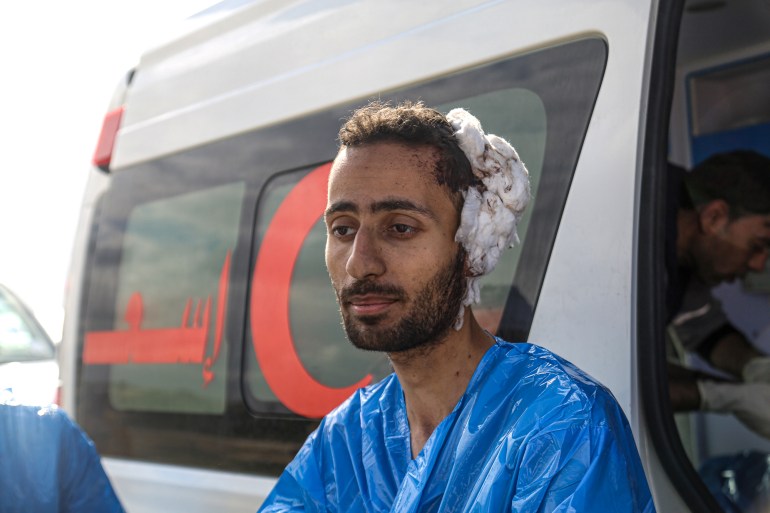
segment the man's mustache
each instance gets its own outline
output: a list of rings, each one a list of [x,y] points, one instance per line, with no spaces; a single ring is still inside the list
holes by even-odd
[[[352,284],[340,290],[338,294],[340,302],[349,302],[353,297],[366,295],[370,294],[388,296],[400,300],[406,297],[405,291],[401,288],[393,285],[381,284],[369,281],[357,281]]]

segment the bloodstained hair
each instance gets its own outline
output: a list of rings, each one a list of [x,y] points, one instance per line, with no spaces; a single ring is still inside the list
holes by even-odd
[[[433,174],[438,184],[446,186],[459,212],[462,208],[463,198],[461,192],[480,183],[473,174],[470,163],[458,143],[451,125],[443,114],[436,110],[425,106],[422,102],[406,101],[395,106],[374,100],[367,105],[355,110],[341,128],[338,136],[341,146],[354,147],[383,142],[399,143],[411,147],[428,146],[436,149],[439,154]]]

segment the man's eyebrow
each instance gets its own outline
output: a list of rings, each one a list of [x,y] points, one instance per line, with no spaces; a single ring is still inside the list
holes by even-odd
[[[426,216],[432,219],[436,219],[436,215],[432,211],[409,200],[396,198],[379,201],[373,204],[370,209],[372,213],[376,213],[386,211],[402,210],[415,212]]]
[[[324,213],[324,217],[326,218],[333,214],[340,212],[349,212],[358,213],[358,208],[353,202],[347,201],[340,201],[331,205],[326,209]]]
[[[426,216],[432,219],[437,219],[436,215],[430,210],[406,199],[396,198],[392,198],[379,201],[372,204],[368,209],[373,213],[403,210],[415,212]],[[359,208],[355,203],[350,201],[339,201],[329,206],[324,213],[324,217],[327,218],[335,213],[346,212],[359,213]]]

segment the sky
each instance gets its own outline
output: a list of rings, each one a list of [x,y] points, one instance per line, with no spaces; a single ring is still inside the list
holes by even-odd
[[[65,284],[81,201],[90,163],[104,116],[116,85],[144,51],[168,39],[178,31],[184,19],[214,4],[215,0],[84,0],[65,2],[44,0],[39,2],[19,1],[4,3],[0,9],[0,174],[0,217],[3,223],[0,251],[0,281],[21,297],[56,342],[61,338]]]

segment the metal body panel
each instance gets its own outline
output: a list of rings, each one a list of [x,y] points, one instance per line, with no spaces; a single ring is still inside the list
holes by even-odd
[[[158,48],[141,59],[127,100],[126,109],[113,160],[114,169],[296,117],[356,98],[365,99],[382,91],[402,87],[510,55],[590,34],[614,33],[618,37],[626,36],[615,20],[629,16],[646,27],[645,5],[633,2],[599,2],[592,4],[563,1],[542,3],[518,2],[408,3],[407,2],[323,2],[326,8],[319,11],[315,2],[300,2],[284,5],[269,14],[264,12],[265,5],[260,2],[236,12],[240,21],[233,34],[216,35],[218,30],[230,31],[228,20],[222,20],[165,48]],[[209,66],[192,66],[198,59],[213,63]],[[402,58],[419,51],[420,58]],[[366,23],[385,18],[389,23]]]

